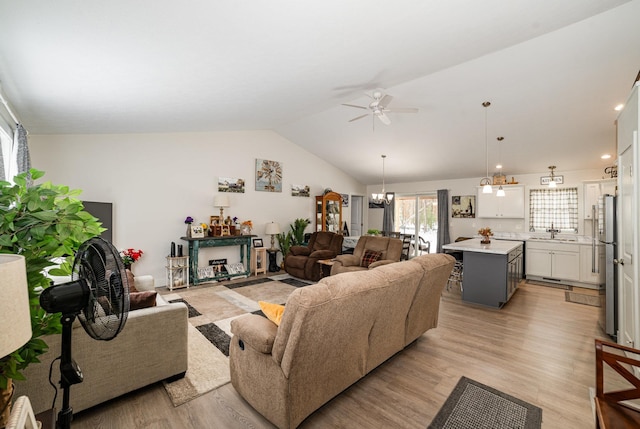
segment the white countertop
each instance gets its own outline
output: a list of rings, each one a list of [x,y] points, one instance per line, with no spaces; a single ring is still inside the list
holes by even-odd
[[[523,241],[501,240],[491,239],[491,243],[487,244],[481,244],[481,239],[472,239],[444,245],[441,247],[446,250],[469,251],[484,253],[501,254],[507,254],[523,244]]]

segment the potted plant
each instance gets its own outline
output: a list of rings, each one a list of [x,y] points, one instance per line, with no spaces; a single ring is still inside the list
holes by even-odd
[[[292,234],[292,241],[291,245],[300,245],[304,244],[304,232],[306,228],[311,222],[309,219],[297,218],[294,222],[290,227]]]
[[[50,275],[63,276],[71,275],[74,254],[82,243],[104,231],[97,219],[85,211],[81,201],[76,198],[81,191],[47,182],[31,186],[27,185],[28,174],[35,181],[43,176],[44,172],[32,168],[29,173],[25,173],[15,176],[13,185],[5,181],[0,182],[0,253],[19,254],[25,257],[32,330],[32,337],[24,346],[7,356],[0,359],[0,394],[4,391],[12,391],[13,385],[12,380],[25,380],[21,372],[30,364],[39,362],[38,356],[47,351],[48,346],[40,337],[44,335],[61,333],[60,314],[47,314],[39,305],[39,296],[42,289],[50,286],[50,281],[45,275],[45,269],[49,269]]]
[[[492,241],[490,241],[490,237],[494,235],[493,234],[490,227],[486,227],[478,230],[478,234],[482,236],[481,244],[488,244]]]

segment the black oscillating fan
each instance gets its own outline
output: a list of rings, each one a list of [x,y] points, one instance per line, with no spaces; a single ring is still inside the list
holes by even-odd
[[[70,406],[70,386],[83,381],[83,374],[71,355],[72,325],[77,316],[86,332],[94,339],[107,341],[116,337],[125,325],[129,309],[129,291],[128,282],[124,267],[118,252],[110,243],[100,238],[92,238],[81,245],[74,260],[72,278],[71,282],[52,286],[44,290],[40,297],[40,306],[49,313],[62,313],[62,338],[60,362],[61,384],[63,391],[63,407],[59,413],[56,427],[63,429],[70,428],[73,412]]]

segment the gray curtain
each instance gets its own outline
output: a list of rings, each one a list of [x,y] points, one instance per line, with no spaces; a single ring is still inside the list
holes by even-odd
[[[5,181],[7,180],[5,171],[4,170],[4,157],[3,152],[0,147],[0,181]]]
[[[394,225],[395,203],[395,194],[387,191],[386,195],[393,195],[394,197],[389,204],[383,203],[384,208],[383,219],[383,226],[382,230],[390,232],[394,230]]]
[[[449,204],[448,190],[445,189],[437,191],[438,217],[438,234],[437,253],[442,253],[442,246],[450,243],[449,224]]]
[[[17,147],[17,164],[18,170],[16,174],[20,174],[24,172],[28,172],[31,168],[31,164],[30,157],[27,140],[27,132],[21,124],[17,124],[16,129],[14,135],[14,147]],[[32,186],[32,180],[30,175],[28,175],[27,180],[27,186]]]

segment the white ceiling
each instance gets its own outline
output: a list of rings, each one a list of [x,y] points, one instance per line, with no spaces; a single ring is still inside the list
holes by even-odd
[[[268,2],[204,0],[185,2],[150,0],[97,2],[82,0],[0,0],[0,84],[31,134],[130,133],[272,129],[367,184],[381,182],[381,154],[386,154],[387,183],[485,176],[485,112],[488,117],[490,175],[498,155],[496,136],[505,136],[500,152],[507,176],[543,172],[554,163],[558,172],[604,167],[612,163],[599,159],[602,153],[615,151],[614,106],[625,101],[640,67],[640,0],[447,0],[326,0],[321,2],[274,0]],[[368,104],[366,93],[379,86],[395,97],[390,107],[419,107],[419,114],[390,114],[391,125],[376,124],[369,118],[347,123],[363,112],[340,103]],[[480,104],[487,100],[493,103],[486,111]]]

